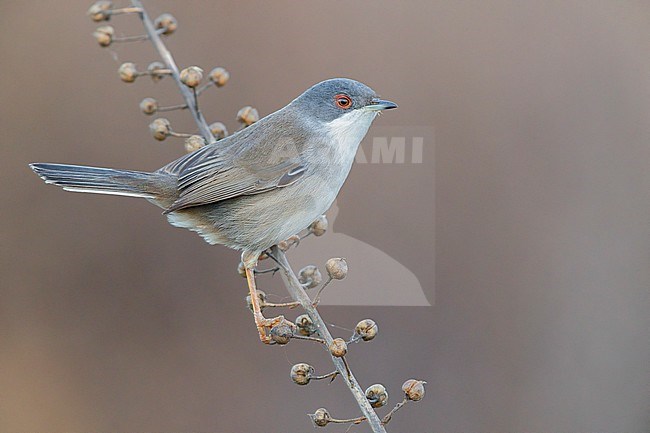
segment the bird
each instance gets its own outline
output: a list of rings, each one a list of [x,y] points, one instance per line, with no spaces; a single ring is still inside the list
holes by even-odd
[[[285,319],[281,316],[269,320],[262,315],[253,274],[260,255],[273,246],[305,229],[331,206],[348,176],[359,146],[377,115],[382,111],[396,108],[397,104],[380,98],[374,90],[359,81],[347,78],[333,78],[315,84],[285,106],[234,134],[185,155],[153,172],[149,172],[53,163],[31,163],[30,168],[48,184],[56,185],[68,191],[126,196],[143,198],[159,207],[172,225],[196,232],[211,244],[220,244],[241,252],[247,279],[255,321],[262,342],[271,343],[270,330]]]

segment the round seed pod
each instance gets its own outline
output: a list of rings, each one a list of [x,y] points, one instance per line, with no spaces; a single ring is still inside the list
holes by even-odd
[[[306,336],[310,336],[316,333],[316,327],[311,319],[308,314],[302,314],[296,318],[296,326],[298,327],[298,331],[301,335]]]
[[[249,126],[259,120],[259,115],[258,111],[254,108],[250,106],[245,106],[238,111],[237,116],[237,121],[241,123],[246,126]]]
[[[299,281],[304,287],[308,289],[313,288],[319,285],[322,281],[322,276],[318,268],[314,265],[309,265],[299,270]]]
[[[328,227],[328,221],[325,215],[321,215],[318,219],[311,224],[308,228],[309,231],[316,236],[322,236],[327,231]]]
[[[230,77],[229,72],[225,68],[221,67],[216,67],[210,71],[209,75],[209,79],[218,87],[223,87],[228,81]]]
[[[266,305],[266,301],[267,297],[265,292],[261,290],[257,289],[257,293],[259,301],[260,310],[264,309]],[[250,294],[246,296],[246,301],[248,308],[252,311],[253,311],[253,307]]]
[[[289,325],[285,324],[281,324],[272,328],[270,332],[271,339],[276,343],[280,345],[284,345],[289,342],[293,335],[293,330]]]
[[[171,125],[168,119],[164,118],[156,118],[149,126],[152,134],[155,139],[161,141],[165,140],[169,135],[171,131]]]
[[[113,40],[114,32],[114,28],[111,26],[100,26],[93,32],[93,36],[101,47],[106,47],[110,46]]]
[[[165,35],[170,35],[177,29],[178,25],[176,18],[172,15],[168,13],[164,13],[155,19],[154,24],[156,29],[163,29],[165,30],[161,33]]]
[[[244,263],[240,261],[237,270],[239,275],[245,278],[247,277]]]
[[[331,418],[331,417],[328,411],[324,408],[318,408],[315,413],[310,415],[311,418],[314,424],[319,427],[324,427],[330,422]]]
[[[190,66],[180,71],[180,79],[182,83],[191,88],[196,88],[200,83],[203,77],[203,70],[196,66]]]
[[[331,355],[335,357],[342,357],[346,355],[347,351],[347,343],[341,338],[336,338],[331,343],[328,348]]]
[[[87,14],[92,20],[96,22],[107,21],[110,19],[110,11],[113,6],[111,1],[105,0],[99,0],[92,4],[88,10]]]
[[[368,400],[373,408],[378,408],[383,406],[387,404],[388,400],[388,393],[385,387],[381,384],[374,384],[367,388],[365,392],[365,395]]]
[[[413,379],[409,379],[402,384],[402,389],[404,392],[407,399],[414,401],[421,401],[425,394],[425,390],[424,386],[426,382],[419,380]]]
[[[144,98],[140,103],[140,109],[143,113],[147,115],[151,115],[158,111],[158,103],[156,99],[147,97],[149,98]]]
[[[134,82],[138,76],[138,72],[134,63],[130,62],[125,62],[119,67],[118,72],[120,78],[123,82],[130,83]]]
[[[314,368],[310,365],[305,363],[300,363],[292,366],[290,376],[294,383],[301,385],[306,385],[309,383],[314,372]]]
[[[156,82],[160,81],[167,74],[161,74],[155,72],[157,71],[166,69],[164,64],[162,62],[158,61],[154,61],[148,65],[147,70],[149,73],[153,81]]]
[[[288,251],[291,245],[288,240],[281,240],[277,245],[280,250],[284,252]]]
[[[184,144],[185,150],[189,153],[199,149],[204,146],[206,145],[205,141],[202,136],[198,135],[192,135],[186,139]]]
[[[348,266],[346,260],[343,258],[330,258],[326,263],[326,269],[330,278],[337,280],[342,280],[347,276],[348,270]]]
[[[211,124],[210,123],[209,128],[217,140],[224,138],[228,135],[228,132],[226,127],[223,123],[219,122],[215,122]]]
[[[363,341],[369,341],[375,338],[378,332],[378,328],[376,323],[371,319],[365,319],[357,323],[355,330],[355,334],[361,337]]]

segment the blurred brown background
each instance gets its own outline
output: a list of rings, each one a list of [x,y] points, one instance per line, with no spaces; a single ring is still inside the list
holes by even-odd
[[[264,114],[276,110],[314,82],[337,75],[361,79],[401,106],[378,120],[376,125],[435,128],[435,161],[425,149],[424,165],[404,167],[372,165],[355,168],[340,198],[337,230],[386,251],[417,275],[434,307],[323,307],[323,314],[334,324],[349,328],[368,315],[378,320],[382,334],[374,343],[355,346],[349,359],[363,384],[383,382],[396,402],[402,380],[414,376],[429,381],[427,399],[398,413],[388,430],[415,432],[650,432],[649,249],[650,209],[650,7],[646,1],[490,2],[245,2],[221,1],[147,1],[151,13],[174,12],[181,27],[167,42],[180,65],[226,66],[233,76],[230,83],[201,102],[210,120],[224,120],[232,131],[237,108],[252,103]],[[95,26],[84,15],[90,2],[0,1],[0,129],[2,136],[0,263],[0,432],[190,432],[294,432],[311,430],[306,414],[323,405],[340,418],[357,415],[350,396],[340,383],[295,387],[287,376],[292,363],[309,360],[322,373],[331,368],[321,351],[308,343],[269,348],[258,343],[250,315],[242,306],[245,283],[236,273],[237,253],[208,245],[194,234],[169,227],[157,208],[135,199],[65,193],[42,183],[25,165],[34,161],[68,162],[152,170],[182,154],[182,142],[153,142],[136,104],[147,95],[173,105],[179,97],[168,79],[155,87],[147,78],[126,86],[115,75],[120,62],[133,60],[143,66],[156,58],[147,42],[100,49],[90,36]],[[123,34],[140,33],[138,19],[125,17],[110,22]],[[170,115],[176,130],[192,130],[186,113]],[[281,284],[268,279],[269,291],[284,294]]]

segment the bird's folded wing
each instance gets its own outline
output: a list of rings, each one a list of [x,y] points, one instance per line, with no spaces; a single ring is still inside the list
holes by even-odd
[[[173,165],[167,166],[162,170],[175,171],[178,175],[178,184],[179,198],[164,212],[167,213],[186,208],[213,203],[243,195],[253,195],[290,185],[298,179],[305,171],[299,156],[250,155],[242,155],[237,152],[219,151],[213,151],[200,149]]]

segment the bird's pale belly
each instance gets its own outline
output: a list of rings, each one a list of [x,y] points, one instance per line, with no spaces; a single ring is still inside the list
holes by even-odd
[[[304,229],[327,210],[333,202],[347,175],[343,176],[339,175],[328,179],[316,179],[312,177],[285,188],[281,188],[255,195],[243,196],[217,203],[185,209],[168,215],[169,222],[175,226],[189,229],[198,233],[210,244],[222,244],[238,250],[262,251],[295,234]]]

